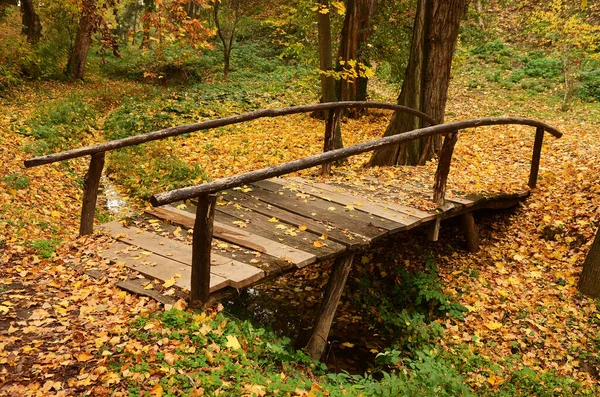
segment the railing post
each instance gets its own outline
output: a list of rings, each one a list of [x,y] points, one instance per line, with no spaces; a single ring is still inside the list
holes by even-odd
[[[454,131],[445,136],[439,159],[437,170],[436,168],[435,180],[433,188],[433,201],[440,207],[444,206],[445,200],[446,185],[449,173],[454,148],[458,138],[458,131]]]
[[[83,195],[82,209],[81,213],[79,234],[80,236],[92,234],[93,232],[93,226],[97,200],[99,183],[104,165],[105,155],[104,151],[91,155],[91,158],[89,168],[84,178]]]
[[[325,130],[324,141],[324,147],[323,152],[327,152],[334,149],[335,141],[335,127],[338,122],[340,113],[339,108],[334,110],[329,110],[328,112]],[[329,162],[322,165],[321,175],[329,175],[331,172],[332,163]]]
[[[536,188],[539,169],[544,133],[544,129],[541,127],[537,127],[533,149],[532,160],[531,164],[530,175],[528,184],[531,189]]]
[[[210,292],[211,243],[213,234],[214,214],[216,199],[216,194],[203,194],[198,197],[197,209],[196,214],[193,232],[192,257],[191,282],[190,297],[189,307],[194,308],[203,306],[208,300]]]

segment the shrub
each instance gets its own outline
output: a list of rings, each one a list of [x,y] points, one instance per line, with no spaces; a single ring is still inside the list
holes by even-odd
[[[600,69],[584,72],[581,73],[581,84],[578,90],[578,94],[582,99],[590,101],[600,101]]]
[[[27,152],[37,155],[41,155],[74,147],[83,142],[96,122],[96,113],[93,108],[76,95],[70,95],[63,99],[40,105],[30,119],[18,127],[18,132],[23,135],[32,137],[36,140],[26,147]]]
[[[30,180],[28,176],[17,173],[13,173],[6,175],[2,180],[10,187],[17,190],[24,189],[30,186]]]

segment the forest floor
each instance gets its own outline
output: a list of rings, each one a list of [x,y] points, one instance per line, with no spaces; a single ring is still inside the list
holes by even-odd
[[[268,365],[250,360],[253,351],[269,340],[254,331],[239,331],[234,320],[222,316],[221,307],[183,320],[198,324],[196,332],[209,339],[197,371],[188,371],[174,364],[187,354],[193,354],[188,335],[181,339],[171,338],[177,318],[139,320],[166,309],[152,300],[120,291],[114,284],[127,276],[124,267],[110,266],[95,253],[111,239],[100,234],[76,238],[81,197],[81,179],[87,164],[82,160],[24,170],[22,165],[33,138],[26,133],[40,105],[77,97],[91,107],[96,121],[85,127],[85,133],[73,146],[105,140],[106,122],[134,96],[156,96],[157,88],[95,76],[85,83],[25,83],[0,102],[0,264],[0,395],[133,395],[144,392],[157,397],[185,381],[190,395],[202,395],[205,389],[192,379],[227,374],[213,394],[263,395],[275,389],[296,396],[332,394],[312,363],[284,364],[277,382],[264,375],[233,380],[232,363],[257,370]],[[599,332],[600,316],[596,301],[582,296],[576,290],[578,275],[600,219],[600,105],[575,101],[569,111],[562,112],[554,94],[508,89],[496,83],[477,84],[477,72],[466,69],[456,74],[450,89],[447,121],[512,114],[540,119],[565,133],[561,139],[545,137],[539,182],[531,197],[515,211],[481,218],[481,252],[472,255],[463,250],[451,227],[444,231],[437,245],[416,236],[390,245],[404,266],[420,266],[424,253],[431,252],[443,282],[444,291],[468,309],[463,320],[439,319],[445,330],[437,348],[447,356],[453,356],[470,389],[491,395],[503,391],[510,396],[517,371],[532,370],[531,378],[547,384],[556,396],[565,392],[568,383],[551,383],[565,378],[580,385],[579,393],[595,394],[600,384]],[[109,157],[111,177],[125,191],[140,192],[145,182],[124,173],[127,166],[135,171],[153,167],[152,157],[167,150],[182,161],[204,167],[195,180],[222,177],[320,152],[323,123],[304,115],[266,120],[174,140],[148,149],[151,155],[135,164]],[[462,133],[454,155],[449,190],[505,190],[526,184],[533,137],[532,128],[510,126],[479,129]],[[419,168],[399,167],[362,170],[366,156],[358,156],[336,170],[385,178],[419,178],[432,182],[436,161]],[[349,120],[342,126],[346,146],[382,136],[390,113],[372,113],[358,120]],[[216,108],[200,103],[188,117],[209,119],[245,110],[226,99]],[[176,89],[167,89],[156,99],[163,107],[183,103]],[[290,99],[267,96],[252,103],[252,107],[281,107],[290,103]],[[360,263],[363,268],[379,269],[373,255]],[[349,327],[362,321],[360,311],[342,324]],[[353,312],[351,300],[344,298],[340,312]],[[157,116],[148,101],[148,119]],[[144,365],[137,359],[141,354],[151,358]],[[160,184],[145,191],[160,192]],[[163,338],[143,336],[150,332]],[[160,381],[171,375],[172,383]],[[388,91],[391,102],[396,93]]]

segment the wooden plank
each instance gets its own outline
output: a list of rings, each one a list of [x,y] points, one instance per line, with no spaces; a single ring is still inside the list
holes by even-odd
[[[252,249],[259,252],[265,253],[292,263],[298,267],[303,267],[315,262],[317,259],[315,255],[293,248],[267,238],[247,232],[242,229],[219,222],[215,222],[214,229],[214,235],[220,239]],[[194,215],[186,211],[170,206],[163,206],[162,211],[154,212],[163,216],[165,213],[176,214],[178,219],[185,219],[188,225],[194,220]]]
[[[175,286],[189,291],[191,287],[191,267],[182,263],[160,256],[148,251],[120,242],[115,242],[109,249],[102,253],[104,257],[114,262],[124,262],[125,266],[131,269],[139,272],[145,276],[163,281],[168,280],[174,277],[178,274],[182,277],[175,277]],[[210,283],[210,293],[230,285],[228,280],[212,273]]]
[[[221,195],[222,200],[241,205],[245,208],[249,208],[258,213],[279,219],[280,221],[297,227],[306,226],[306,230],[314,233],[327,235],[329,239],[345,245],[350,249],[361,249],[369,246],[369,240],[361,236],[348,231],[341,230],[331,225],[326,224],[301,215],[296,214],[268,204],[246,194],[235,190],[228,190]]]
[[[161,256],[181,263],[185,265],[190,266],[192,259],[192,248],[191,246],[175,240],[155,235],[137,228],[128,228],[124,226],[119,222],[114,221],[101,226],[107,230],[119,241],[131,245],[136,246]],[[215,253],[214,247],[211,256],[211,273],[224,278],[230,281],[229,285],[235,288],[242,288],[259,280],[265,276],[263,271],[251,265],[235,260],[227,258]]]
[[[435,218],[435,214],[427,212],[411,207],[392,202],[377,202],[371,201],[367,198],[361,195],[357,196],[353,196],[349,193],[345,193],[351,197],[355,197],[354,200],[358,199],[362,199],[372,205],[374,205],[384,209],[390,210],[404,214],[419,219],[416,224],[411,222],[411,228],[425,222]],[[313,182],[299,177],[291,177],[289,178],[285,178],[295,182],[307,184],[309,186],[313,186],[329,192],[336,192],[341,194],[340,190],[348,189],[348,190],[353,191],[353,187],[349,185],[343,185],[339,186],[335,184],[329,184]],[[370,180],[379,184],[379,180],[372,178],[364,178]],[[275,181],[275,179],[271,179],[270,181]],[[363,209],[363,206],[358,208]]]
[[[242,230],[277,241],[288,246],[296,248],[315,255],[320,261],[329,259],[338,255],[346,250],[345,246],[336,242],[321,238],[322,236],[298,229],[296,226],[292,226],[286,225],[280,222],[270,222],[270,218],[246,209],[238,209],[231,205],[217,207],[218,218],[219,222],[235,226],[234,222],[244,222],[235,227],[244,226]]]
[[[161,303],[168,305],[168,304],[173,305],[179,300],[174,297],[164,295],[157,291],[152,289],[145,289],[144,286],[149,280],[144,278],[140,278],[136,279],[116,282],[116,286],[129,292],[135,293],[135,294],[152,298]]]
[[[333,185],[329,185],[322,183],[314,183],[299,177],[295,177],[288,180],[275,178],[265,182],[271,182],[307,193],[323,199],[345,205],[352,206],[358,210],[387,219],[400,224],[407,226],[407,228],[414,227],[423,222],[421,217],[410,215],[405,212],[396,211],[389,208],[382,204],[369,201],[365,196],[354,196],[340,188]]]
[[[397,220],[392,220],[376,214],[371,214],[353,203],[363,198],[348,198],[345,203],[338,202],[327,195],[320,195],[314,188],[307,186],[305,190],[311,190],[305,192],[298,186],[294,189],[289,189],[289,183],[285,184],[280,184],[270,181],[262,181],[254,183],[254,185],[266,190],[269,190],[275,193],[281,193],[293,195],[300,194],[308,195],[315,199],[320,199],[326,204],[328,209],[333,206],[342,206],[337,210],[347,216],[361,218],[376,226],[387,230],[391,232],[395,232],[407,229],[407,225]],[[312,205],[314,200],[307,201]],[[398,219],[403,215],[397,214]]]
[[[277,193],[256,187],[253,191],[248,194],[264,202],[287,211],[307,217],[317,221],[322,221],[327,223],[342,230],[347,230],[359,235],[368,240],[373,241],[387,235],[390,232],[386,229],[378,227],[371,222],[371,217],[359,211],[353,211],[352,215],[346,213],[342,206],[332,203],[307,195],[307,198],[300,198],[292,195],[293,192],[288,191]],[[328,209],[333,207],[333,211]]]
[[[460,204],[467,208],[472,207],[475,203],[474,201],[466,198],[457,197],[454,197],[450,198],[446,198],[446,201],[451,201],[449,202]]]

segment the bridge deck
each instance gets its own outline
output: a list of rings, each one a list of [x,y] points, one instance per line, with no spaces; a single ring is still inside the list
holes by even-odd
[[[302,267],[340,257],[344,252],[366,250],[380,239],[429,223],[433,227],[440,220],[465,214],[479,209],[511,207],[527,197],[529,192],[524,190],[509,194],[476,195],[448,198],[444,209],[430,210],[419,209],[410,198],[417,195],[374,179],[358,186],[346,183],[320,183],[300,178],[277,178],[254,183],[249,186],[221,192],[217,202],[212,246],[210,290],[212,294],[227,288],[239,289]],[[149,278],[165,281],[174,279],[174,285],[186,290],[190,289],[192,247],[176,226],[188,229],[193,228],[196,209],[192,203],[176,206],[165,206],[147,210],[149,214],[158,219],[147,224],[156,232],[146,231],[136,227],[127,227],[118,222],[111,222],[103,225],[118,241],[102,255],[112,261],[119,262]],[[169,226],[180,238],[166,237]]]

